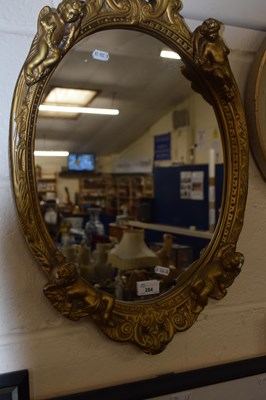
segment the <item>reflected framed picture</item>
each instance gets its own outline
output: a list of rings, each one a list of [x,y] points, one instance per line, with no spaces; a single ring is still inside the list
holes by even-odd
[[[0,400],[30,400],[29,389],[29,379],[28,370],[22,370],[0,374]]]

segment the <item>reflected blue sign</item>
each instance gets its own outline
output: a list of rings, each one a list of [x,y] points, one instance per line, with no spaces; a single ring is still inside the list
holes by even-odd
[[[158,135],[154,137],[154,161],[170,160],[171,158],[171,132],[159,135]]]

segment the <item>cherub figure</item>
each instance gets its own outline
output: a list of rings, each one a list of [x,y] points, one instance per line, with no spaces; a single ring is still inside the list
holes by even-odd
[[[195,62],[205,71],[212,74],[213,76],[223,88],[226,94],[229,98],[233,97],[230,69],[227,57],[229,53],[229,50],[220,36],[219,31],[221,27],[221,23],[214,19],[210,18],[202,23],[202,25],[195,30],[193,36],[194,52]]]
[[[44,292],[46,296],[51,302],[55,308],[61,312],[64,316],[72,320],[77,320],[84,316],[91,315],[97,319],[100,317],[105,324],[111,324],[110,320],[110,314],[114,305],[114,299],[107,294],[98,292],[84,280],[80,277],[74,264],[64,263],[57,267],[55,277],[55,281],[46,285],[44,289]]]
[[[209,296],[218,300],[224,297],[227,293],[226,288],[232,284],[235,278],[240,272],[244,261],[244,257],[241,253],[230,250],[223,255],[220,260],[216,259],[211,262],[207,266],[193,281],[191,287],[191,295],[195,302],[193,309],[194,313],[198,313],[207,305]]]
[[[85,5],[84,1],[80,0],[64,0],[59,4],[57,9],[51,8],[48,6],[44,7],[40,12],[38,20],[38,32],[34,42],[33,43],[31,52],[25,66],[25,77],[27,84],[31,85],[37,82],[48,70],[48,68],[56,64],[69,47],[71,43],[77,36],[80,30],[81,21],[84,13]]]

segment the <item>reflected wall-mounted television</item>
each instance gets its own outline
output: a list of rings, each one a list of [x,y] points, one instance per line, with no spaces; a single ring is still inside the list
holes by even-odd
[[[68,157],[68,171],[76,171],[91,172],[95,171],[96,163],[96,159],[94,154],[90,153],[70,153]]]

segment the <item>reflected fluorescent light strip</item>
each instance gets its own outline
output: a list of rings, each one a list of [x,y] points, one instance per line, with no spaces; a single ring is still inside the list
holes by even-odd
[[[165,58],[176,59],[180,60],[181,58],[179,54],[175,52],[171,51],[162,50],[160,54],[161,57]]]
[[[55,157],[66,157],[70,154],[69,153],[68,151],[34,151],[34,156],[38,156]]]
[[[115,109],[93,108],[89,107],[83,107],[67,106],[47,105],[43,104],[39,106],[39,110],[42,111],[60,112],[65,113],[82,113],[89,114],[108,115],[117,115],[119,114],[119,110]]]

